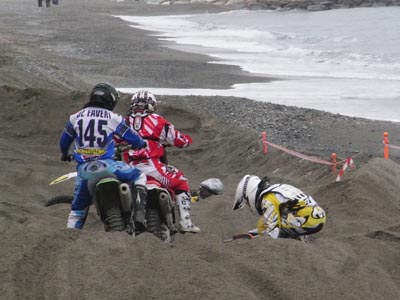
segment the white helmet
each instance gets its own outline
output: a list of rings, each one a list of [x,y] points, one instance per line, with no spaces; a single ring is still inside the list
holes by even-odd
[[[245,175],[241,180],[238,185],[236,189],[235,200],[233,206],[233,210],[239,209],[244,207],[246,203],[250,206],[250,208],[253,212],[257,212],[255,205],[256,195],[258,188],[258,186],[261,181],[259,177],[252,175]]]
[[[156,111],[157,107],[157,101],[154,95],[146,90],[142,90],[137,92],[132,96],[130,108],[131,113],[132,112],[138,110],[143,111],[148,113],[152,113]]]

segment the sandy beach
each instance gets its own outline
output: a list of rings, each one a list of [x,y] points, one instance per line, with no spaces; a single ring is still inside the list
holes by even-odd
[[[68,230],[66,224],[69,207],[66,203],[45,208],[46,201],[54,196],[72,194],[73,180],[49,187],[49,182],[60,175],[74,171],[74,164],[59,161],[58,141],[68,116],[82,107],[87,100],[90,88],[97,82],[107,81],[117,86],[147,86],[177,88],[226,88],[235,83],[267,81],[271,79],[253,76],[233,66],[207,63],[208,57],[164,48],[156,39],[112,16],[120,14],[133,15],[196,13],[228,10],[233,7],[207,4],[148,5],[140,1],[76,0],[60,1],[60,5],[39,8],[36,1],[20,0],[3,0],[0,12],[0,123],[1,173],[0,230],[2,241],[0,247],[0,298],[10,300],[33,299],[218,299],[286,299],[313,298],[332,300],[341,299],[397,299],[400,294],[400,150],[390,149],[390,160],[383,159],[383,132],[389,132],[391,145],[400,145],[400,124],[347,117],[324,112],[227,97],[177,97],[160,95],[158,111],[195,141],[188,149],[168,149],[169,161],[184,171],[194,190],[205,178],[216,177],[224,183],[224,193],[193,204],[193,221],[202,229],[200,234],[178,234],[173,244],[165,244],[152,235],[143,234],[133,238],[125,233],[106,233],[93,207],[82,231]],[[225,238],[254,228],[258,218],[247,210],[231,211],[236,185],[244,174],[268,175],[272,181],[292,184],[311,194],[327,212],[327,225],[307,243],[287,239],[275,240],[263,238],[222,243]],[[333,152],[341,159],[353,156],[356,168],[347,170],[341,181],[336,183],[331,166],[308,161],[271,147],[267,155],[262,152],[261,134],[267,132],[269,141],[300,153],[329,161]],[[123,95],[115,111],[126,114],[130,95]]]

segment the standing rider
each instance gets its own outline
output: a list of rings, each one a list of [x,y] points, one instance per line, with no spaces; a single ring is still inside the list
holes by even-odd
[[[91,92],[89,102],[79,111],[71,115],[65,127],[60,140],[61,161],[71,161],[69,149],[74,140],[74,148],[73,157],[77,164],[77,171],[78,175],[75,182],[74,197],[68,218],[67,227],[82,229],[86,219],[96,183],[101,179],[110,176],[115,177],[124,182],[131,184],[132,188],[133,198],[140,201],[134,201],[134,212],[133,219],[136,231],[145,231],[145,208],[147,199],[146,178],[139,169],[134,168],[120,161],[114,161],[114,134],[125,140],[134,147],[141,148],[146,146],[146,142],[128,127],[122,116],[112,112],[119,98],[118,93],[114,87],[107,83],[99,83],[94,86]],[[129,224],[131,224],[131,213],[126,217]]]
[[[196,233],[200,232],[200,228],[193,224],[191,218],[191,201],[190,188],[187,179],[181,171],[172,166],[167,165],[165,159],[165,146],[174,146],[180,148],[185,148],[192,144],[192,138],[175,129],[174,125],[161,116],[155,113],[157,106],[157,101],[154,95],[147,91],[142,90],[133,95],[128,115],[126,116],[126,120],[131,128],[147,141],[147,147],[140,149],[132,149],[127,151],[122,154],[122,159],[126,162],[138,168],[149,177],[157,180],[166,188],[174,191],[179,208],[180,216],[180,232],[187,232]]]
[[[306,194],[297,188],[287,184],[271,184],[266,176],[262,180],[258,177],[253,175],[245,175],[241,180],[237,186],[233,208],[235,210],[243,207],[247,204],[252,212],[256,212],[261,216],[257,223],[257,230],[259,235],[269,236],[275,239],[280,238],[298,238],[316,233],[321,230],[326,220],[325,212],[316,202],[311,196]]]

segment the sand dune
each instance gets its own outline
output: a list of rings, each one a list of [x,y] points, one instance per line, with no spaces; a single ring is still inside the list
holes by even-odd
[[[202,230],[199,235],[178,234],[173,244],[165,244],[149,233],[133,238],[124,233],[106,233],[92,208],[83,231],[65,229],[69,206],[65,204],[43,207],[47,200],[54,196],[72,194],[73,182],[69,181],[50,187],[49,182],[58,176],[74,170],[74,165],[59,161],[58,139],[69,114],[77,110],[86,102],[88,87],[98,81],[171,84],[169,73],[175,74],[178,85],[223,85],[248,77],[234,67],[215,68],[204,63],[205,58],[157,48],[156,42],[139,31],[132,31],[133,38],[125,38],[126,31],[119,22],[103,13],[119,10],[149,12],[150,8],[137,1],[125,1],[116,8],[116,2],[103,0],[95,1],[61,1],[57,11],[34,11],[30,0],[17,1],[5,0],[7,4],[0,14],[0,34],[14,41],[0,52],[0,125],[1,173],[0,230],[2,241],[0,245],[0,298],[10,300],[33,299],[255,299],[286,299],[313,298],[333,300],[340,299],[398,299],[400,294],[400,180],[399,155],[393,150],[390,160],[383,160],[380,138],[384,130],[389,130],[396,145],[400,128],[397,123],[379,122],[315,113],[313,118],[316,140],[292,138],[283,113],[307,115],[309,111],[269,105],[263,114],[273,122],[275,138],[287,147],[325,158],[339,144],[345,154],[361,148],[364,154],[355,160],[357,168],[347,171],[341,182],[336,182],[329,166],[315,164],[273,149],[267,155],[263,155],[259,130],[249,130],[237,112],[229,115],[233,103],[243,103],[246,99],[183,97],[160,97],[159,111],[179,128],[193,136],[194,146],[183,150],[169,149],[169,161],[183,170],[195,189],[205,178],[216,177],[224,182],[224,193],[193,204],[193,220]],[[233,212],[231,208],[236,185],[242,176],[247,174],[268,175],[275,182],[291,183],[312,194],[327,212],[327,225],[307,243],[291,240],[275,240],[261,238],[223,243],[226,237],[254,228],[257,218],[246,209]],[[42,48],[55,43],[66,46],[72,44],[89,58],[66,56]],[[154,8],[159,13],[205,11],[205,6]],[[99,53],[93,50],[100,33],[111,41],[117,35],[121,44],[110,50],[105,42],[97,45],[103,48]],[[157,75],[153,77],[139,72],[141,60],[149,59],[147,49],[151,48],[154,59],[148,62]],[[129,95],[124,95],[116,109],[123,114],[128,106]],[[210,103],[215,103],[226,115],[218,116]],[[178,70],[191,70],[198,66],[201,71],[195,74]],[[274,121],[274,109],[282,113]],[[254,115],[264,107],[254,107]],[[164,60],[169,61],[169,70],[165,68]],[[120,62],[121,69],[113,69]]]
[[[39,109],[29,109],[29,104],[25,106],[24,117],[11,122],[2,121],[1,145],[2,153],[0,228],[3,237],[1,263],[1,289],[4,299],[187,299],[292,299],[306,295],[328,299],[395,299],[399,293],[399,271],[400,225],[399,218],[400,170],[397,163],[376,157],[360,167],[347,173],[343,181],[336,184],[329,168],[317,166],[276,151],[264,156],[255,133],[244,135],[244,130],[231,125],[218,128],[219,121],[210,117],[199,116],[183,109],[165,104],[161,109],[177,126],[193,134],[196,142],[193,149],[171,151],[169,159],[187,173],[194,187],[203,179],[213,176],[219,177],[225,184],[225,194],[214,196],[193,205],[193,218],[203,231],[197,235],[178,235],[173,245],[165,245],[151,235],[144,234],[133,239],[124,233],[105,233],[93,208],[83,231],[67,230],[65,224],[69,208],[66,203],[44,208],[44,202],[55,195],[71,193],[73,181],[49,187],[48,183],[57,176],[73,170],[73,165],[58,162],[57,142],[62,126],[62,116],[83,103],[85,98],[72,100],[66,95],[54,113]],[[328,221],[325,228],[306,244],[292,240],[272,240],[268,239],[240,240],[227,244],[221,241],[232,234],[252,229],[257,218],[245,210],[232,212],[231,207],[234,190],[237,182],[244,173],[267,174],[275,181],[295,182],[299,186],[305,186],[327,211]],[[11,91],[9,96],[0,98],[16,111],[27,100],[23,98],[24,92]],[[37,105],[45,107],[59,94],[48,91],[38,91]],[[41,114],[46,114],[52,126],[39,131],[33,130]],[[32,127],[30,134],[19,135],[21,125]],[[3,109],[1,120],[7,117]]]

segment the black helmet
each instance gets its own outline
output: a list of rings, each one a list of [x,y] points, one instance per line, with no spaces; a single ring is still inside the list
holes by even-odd
[[[157,101],[154,95],[151,93],[145,90],[140,90],[142,91],[137,92],[132,96],[131,101],[130,110],[131,112],[136,111],[143,111],[148,113],[152,113],[156,111],[157,105]]]
[[[92,106],[104,108],[112,111],[116,105],[119,99],[119,95],[116,89],[111,85],[107,83],[97,83],[92,89],[89,102],[86,106]]]

